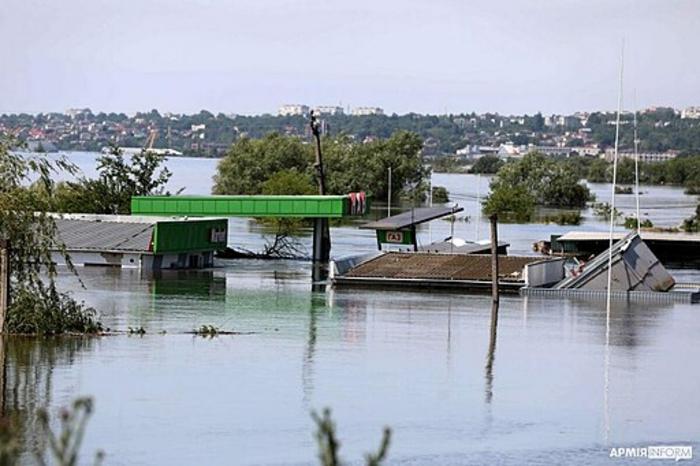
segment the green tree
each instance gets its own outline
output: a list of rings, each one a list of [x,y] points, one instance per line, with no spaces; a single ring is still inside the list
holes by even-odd
[[[34,334],[54,334],[68,332],[95,333],[101,330],[101,325],[95,319],[95,311],[78,303],[68,295],[58,291],[55,284],[56,266],[52,256],[53,252],[62,254],[72,270],[70,259],[65,252],[65,248],[57,239],[55,220],[48,212],[50,206],[48,202],[54,187],[52,174],[59,170],[75,171],[75,167],[63,159],[53,162],[43,157],[23,157],[9,150],[13,143],[0,139],[0,230],[0,238],[10,242],[11,290],[11,302],[6,319],[6,330],[11,333]],[[41,194],[36,190],[25,188],[29,180],[37,178],[47,196]]]
[[[558,163],[538,153],[529,153],[520,160],[506,164],[499,171],[491,183],[492,196],[500,191],[511,192],[514,187],[521,188],[528,193],[536,205],[556,207],[583,207],[592,197],[588,188],[580,183],[576,171],[566,164]]]
[[[131,214],[131,196],[170,194],[164,189],[172,174],[167,168],[160,168],[166,158],[147,150],[132,155],[130,159],[126,161],[120,148],[112,146],[109,153],[97,159],[98,178],[90,179],[83,177],[76,182],[59,183],[51,197],[52,209],[61,212],[107,214]]]
[[[242,138],[233,145],[227,154],[218,164],[217,173],[214,178],[214,194],[262,194],[263,183],[277,173],[286,170],[295,170],[301,173],[311,173],[313,154],[311,146],[303,143],[299,138],[282,136],[276,133],[271,133],[261,139]]]
[[[399,130],[386,139],[380,139],[365,143],[354,143],[347,137],[341,137],[324,143],[324,153],[329,192],[335,194],[345,194],[349,192],[364,191],[370,196],[376,199],[386,199],[388,194],[388,174],[391,167],[392,185],[392,197],[397,198],[402,195],[415,197],[417,193],[425,193],[425,180],[430,170],[424,166],[421,154],[422,140],[417,134]]]
[[[529,191],[524,186],[516,185],[510,186],[504,185],[493,191],[485,200],[483,204],[483,210],[484,214],[489,215],[497,214],[502,221],[511,221],[523,223],[531,220],[533,216],[535,208],[535,199]]]
[[[504,164],[504,161],[499,158],[500,157],[489,155],[485,155],[487,156],[480,157],[474,164],[469,171],[470,173],[479,174],[493,174],[497,173]]]
[[[322,139],[327,190],[329,194],[345,194],[356,191],[365,191],[368,195],[381,199],[386,198],[388,190],[388,170],[392,168],[392,190],[395,197],[410,192],[424,190],[425,178],[430,171],[423,164],[421,155],[422,141],[415,133],[398,132],[387,138],[364,143],[357,143],[347,136]],[[299,138],[270,134],[259,140],[242,138],[233,145],[225,158],[220,161],[215,178],[214,194],[261,194],[265,182],[280,172],[291,171],[314,179],[314,154],[312,145],[306,144]]]

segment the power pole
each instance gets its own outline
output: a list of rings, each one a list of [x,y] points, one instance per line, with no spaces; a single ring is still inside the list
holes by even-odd
[[[498,274],[499,276],[498,251],[497,222],[497,217],[495,214],[490,217],[491,227],[491,265],[492,287],[492,303],[490,333],[486,370],[487,370],[487,380],[492,378],[492,372],[496,346],[499,303]]]
[[[5,329],[5,321],[10,302],[10,252],[9,254],[10,245],[8,241],[4,240],[0,240],[0,333],[4,333]]]
[[[313,268],[312,279],[314,284],[326,279],[327,273],[326,266],[330,258],[330,251],[331,245],[329,227],[327,218],[317,218],[314,220],[313,243],[313,251],[312,256]],[[326,195],[325,177],[321,146],[321,125],[313,111],[310,112],[310,126],[315,142],[315,152],[316,158],[315,167],[320,195]]]
[[[495,346],[499,306],[499,298],[498,277],[499,273],[498,252],[498,227],[497,215],[493,214],[490,218],[491,228],[491,259],[492,291],[492,302],[491,325],[491,334],[492,344]]]

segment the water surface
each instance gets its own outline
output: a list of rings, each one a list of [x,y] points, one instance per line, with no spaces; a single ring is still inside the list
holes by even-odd
[[[608,339],[604,306],[596,302],[528,299],[508,295],[502,298],[498,338],[492,371],[486,371],[491,299],[481,295],[347,290],[311,293],[308,262],[233,260],[206,271],[149,274],[134,270],[80,269],[84,290],[69,273],[61,273],[60,285],[99,310],[103,322],[113,329],[146,328],[146,336],[117,335],[96,339],[10,340],[7,345],[5,407],[24,413],[27,447],[37,441],[29,412],[46,404],[53,413],[79,395],[93,395],[97,406],[89,426],[83,451],[106,450],[108,464],[313,464],[316,454],[310,410],[332,407],[342,443],[342,457],[356,461],[378,445],[383,425],[393,427],[389,464],[432,465],[459,464],[627,464],[608,457],[610,447],[673,443],[700,445],[700,380],[692,362],[700,359],[698,306],[680,304],[636,306],[616,302],[612,312]],[[676,188],[648,187],[641,206],[655,221],[676,223],[690,214],[698,201]],[[455,222],[456,235],[469,239],[477,237],[476,177],[467,175],[435,175],[433,182],[447,187],[473,222]],[[188,192],[207,194],[215,160],[172,159],[173,184],[187,183]],[[535,224],[500,226],[501,238],[512,243],[511,253],[531,253],[532,242],[573,228]],[[346,226],[332,229],[334,256],[376,249],[373,233]],[[247,219],[232,219],[229,243],[257,250],[265,240],[262,227]],[[204,338],[184,334],[204,324],[247,334]],[[450,223],[439,221],[419,232],[423,242],[450,234]],[[606,229],[606,225],[587,212],[581,229]],[[688,281],[700,281],[700,273],[692,271],[675,272]],[[601,201],[610,186],[591,185]],[[479,236],[486,237],[487,224],[481,220]],[[480,190],[484,194],[487,184],[484,176]]]

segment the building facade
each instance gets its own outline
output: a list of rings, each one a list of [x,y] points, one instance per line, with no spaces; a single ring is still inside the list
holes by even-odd
[[[309,108],[307,105],[299,104],[286,104],[279,107],[278,112],[278,116],[301,116],[305,115],[309,113]]]

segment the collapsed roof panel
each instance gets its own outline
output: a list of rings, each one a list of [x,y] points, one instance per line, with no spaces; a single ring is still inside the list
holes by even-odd
[[[584,266],[582,271],[576,275],[563,280],[554,287],[558,289],[570,289],[603,290],[607,289],[607,274],[610,251],[612,251],[612,280],[611,289],[621,291],[667,291],[674,286],[675,281],[658,259],[636,233],[631,233],[613,244],[612,248],[605,251]]]

